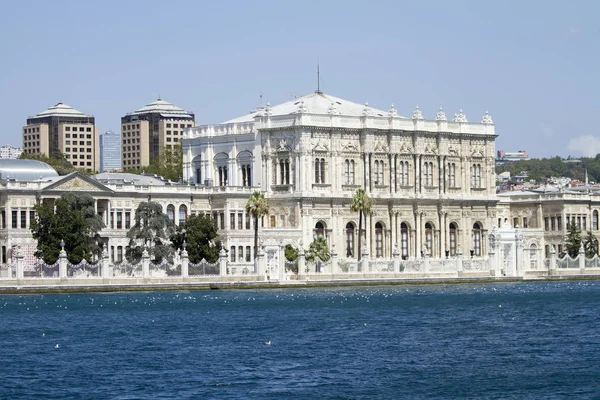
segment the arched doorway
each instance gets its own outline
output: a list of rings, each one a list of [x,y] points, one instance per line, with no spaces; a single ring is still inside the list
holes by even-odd
[[[449,226],[449,255],[452,256],[456,256],[457,250],[457,227],[456,223],[452,222]]]
[[[400,236],[401,252],[401,256],[404,260],[408,259],[409,255],[409,238],[408,225],[402,221],[401,225]]]
[[[346,257],[349,258],[355,258],[355,226],[352,222],[348,222],[346,226]]]
[[[481,256],[482,254],[482,228],[481,223],[477,222],[473,224],[472,239],[472,245],[473,255],[476,256]]]

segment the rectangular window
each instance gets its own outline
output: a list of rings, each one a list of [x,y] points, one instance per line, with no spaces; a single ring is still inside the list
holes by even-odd
[[[582,218],[582,230],[585,232],[587,229],[587,225],[586,223],[587,219],[584,215]]]
[[[80,127],[79,130],[80,132],[84,132],[84,127]]]
[[[251,260],[251,248],[250,246],[246,246],[246,251],[245,255],[246,259],[246,262],[250,262]]]
[[[116,225],[117,229],[122,229],[122,212],[117,212],[117,223]]]
[[[271,215],[270,218],[270,226],[271,228],[275,228],[276,226],[276,217],[275,215]]]
[[[230,261],[233,263],[237,262],[236,261],[236,252],[235,254],[236,249],[235,246],[231,246],[230,249]]]
[[[12,228],[16,229],[18,226],[18,222],[17,217],[18,219],[18,214],[16,210],[13,210],[11,214],[12,219],[11,224]]]
[[[123,260],[123,247],[121,246],[117,246],[117,261],[115,262],[121,263]]]
[[[20,227],[23,229],[27,228],[27,211],[21,211],[20,214]]]
[[[225,214],[226,213],[222,212],[219,214],[220,220],[220,229],[224,230],[225,228],[224,216]]]
[[[243,213],[238,213],[238,229],[241,230],[243,229]]]
[[[246,229],[251,229],[251,225],[250,220],[251,222],[251,217],[249,213],[247,213],[246,216]]]
[[[556,219],[555,217],[551,217],[551,231],[557,230],[556,229]]]
[[[562,226],[562,217],[558,216],[560,217],[557,217],[557,228],[558,230],[562,230],[563,229]]]
[[[166,126],[167,128],[171,128],[171,123],[167,123]],[[167,132],[169,132],[168,130]]]
[[[544,223],[545,231],[549,231],[549,218],[547,217],[544,218]]]
[[[35,211],[30,211],[30,226],[32,222],[36,220]]]
[[[516,228],[518,225],[518,217],[514,217],[513,220],[513,228]]]
[[[528,226],[528,221],[527,217],[523,217],[523,228],[527,228]]]
[[[125,212],[125,229],[130,229],[131,227],[131,213],[129,212]]]
[[[230,213],[230,229],[234,230],[235,228],[235,213]]]
[[[71,129],[68,125],[66,128],[65,126],[65,131],[70,131]]]
[[[87,132],[91,132],[91,128],[89,127],[87,127],[86,130]]]

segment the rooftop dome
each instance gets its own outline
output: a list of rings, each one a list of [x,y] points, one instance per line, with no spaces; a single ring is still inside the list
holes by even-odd
[[[64,116],[89,117],[82,112],[75,109],[63,103],[59,102],[59,103],[36,115],[35,118],[39,117],[56,116]]]
[[[137,110],[132,114],[156,113],[175,114],[188,115],[189,113],[182,109],[174,105],[159,98],[155,101],[149,104],[144,107]]]
[[[6,181],[7,179],[19,181],[34,181],[57,177],[58,173],[49,165],[43,162],[35,160],[9,159],[0,159],[0,180]]]

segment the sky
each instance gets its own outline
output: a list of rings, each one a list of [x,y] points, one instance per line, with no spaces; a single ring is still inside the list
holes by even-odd
[[[21,147],[21,129],[28,118],[61,101],[95,118],[100,132],[120,129],[120,118],[160,97],[184,109],[195,112],[197,124],[219,123],[245,114],[263,102],[275,105],[317,90],[316,65],[320,64],[321,90],[331,95],[384,110],[394,104],[400,115],[409,116],[418,104],[426,119],[433,119],[440,105],[450,118],[462,108],[470,122],[479,122],[487,109],[496,124],[496,150],[527,151],[532,158],[594,156],[600,152],[600,131],[596,116],[600,116],[600,24],[596,23],[600,10],[599,1],[375,1],[332,0],[310,1],[134,1],[31,1],[4,1],[0,19],[0,143]]]

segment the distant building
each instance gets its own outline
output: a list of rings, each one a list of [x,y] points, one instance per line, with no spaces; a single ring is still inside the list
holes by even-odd
[[[188,112],[161,99],[159,99],[142,108],[121,118],[122,150],[122,166],[123,170],[143,167],[149,165],[151,160],[164,154],[165,150],[173,150],[183,136],[183,130],[195,126],[195,117],[193,112]]]
[[[505,152],[501,150],[497,152],[496,164],[503,164],[509,162],[513,162],[525,160],[529,160],[528,153],[522,150],[515,152]]]
[[[112,131],[108,131],[100,135],[100,171],[102,172],[121,169],[121,135]]]
[[[23,150],[20,148],[13,147],[7,144],[0,147],[0,159],[17,159],[22,154]]]
[[[28,118],[26,124],[23,128],[23,152],[30,154],[45,155],[49,157],[61,153],[74,167],[97,171],[99,167],[98,139],[94,117],[83,113],[63,103],[58,103],[48,109],[34,116]]]

